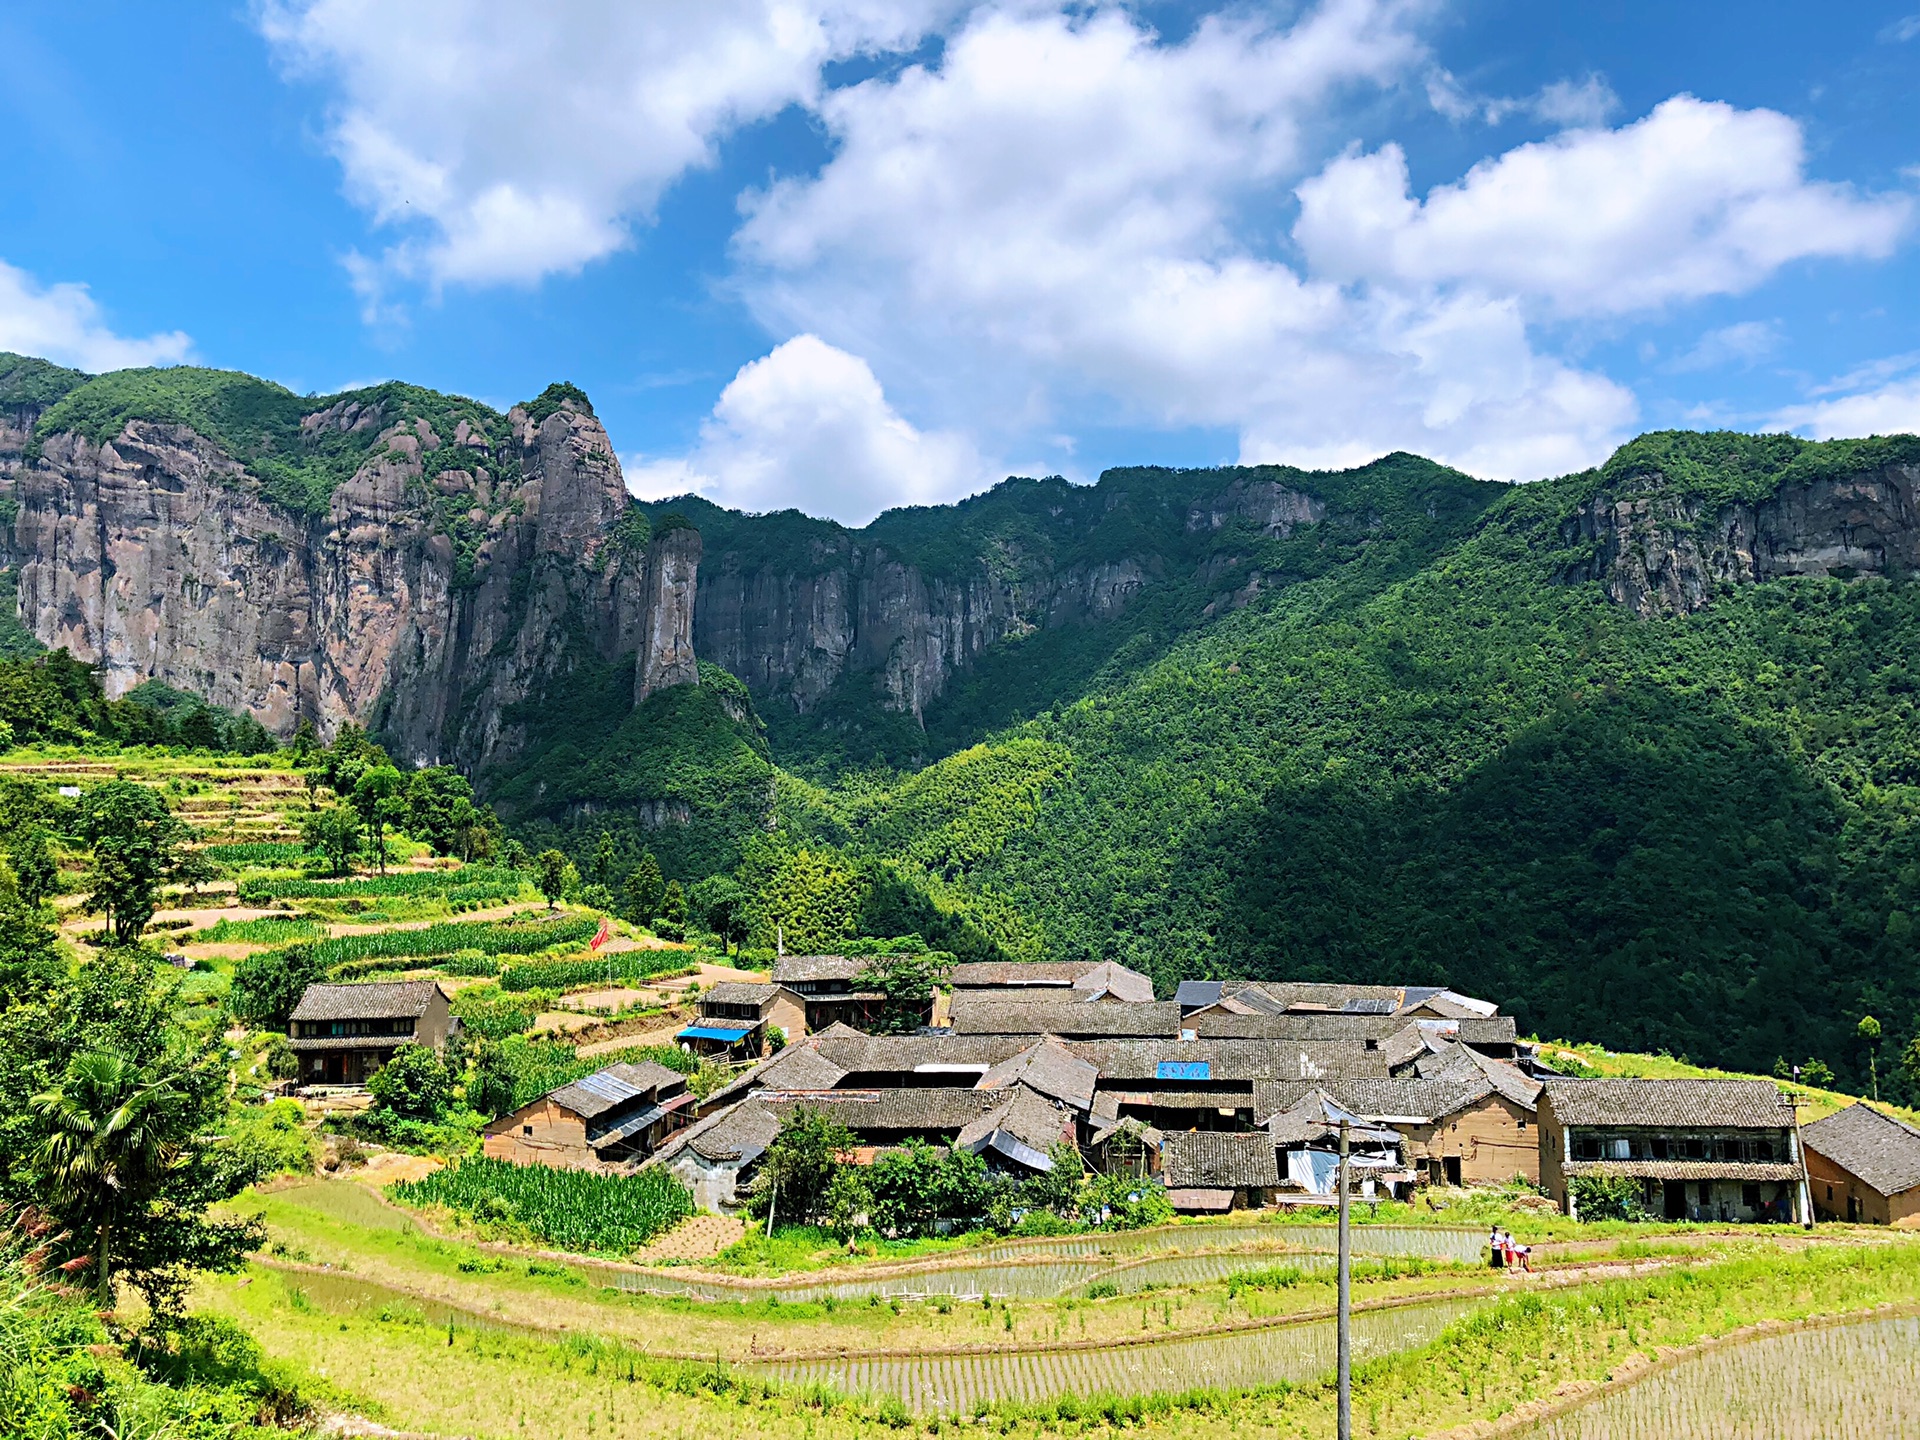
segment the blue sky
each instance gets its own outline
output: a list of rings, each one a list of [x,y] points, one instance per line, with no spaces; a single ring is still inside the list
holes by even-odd
[[[394,375],[506,405],[564,377],[589,390],[638,492],[700,491],[751,510],[792,506],[858,523],[887,505],[952,500],[1012,471],[1090,479],[1110,463],[1346,463],[1402,447],[1501,478],[1530,479],[1592,463],[1636,431],[1679,424],[1791,429],[1814,436],[1920,429],[1920,15],[1913,6],[1366,1],[1231,6],[970,4],[957,0],[659,0],[646,6],[285,0],[247,6],[68,5],[17,0],[0,15],[9,204],[0,213],[0,345],[95,369],[183,360],[247,370],[317,392]]]

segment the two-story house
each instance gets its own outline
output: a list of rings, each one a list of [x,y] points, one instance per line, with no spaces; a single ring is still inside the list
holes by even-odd
[[[799,997],[804,1009],[806,1031],[812,1034],[839,1022],[860,1029],[868,1029],[883,1012],[887,997],[883,991],[863,985],[860,978],[867,973],[872,962],[858,957],[829,956],[782,956],[776,960],[771,977],[772,983]]]
[[[675,1037],[682,1047],[696,1054],[723,1056],[734,1059],[757,1059],[769,1052],[771,1031],[779,1029],[783,1041],[801,1038],[807,1028],[802,998],[776,984],[730,981],[716,983],[697,1000],[698,1020],[679,1031]]]
[[[289,1042],[299,1061],[298,1082],[303,1085],[362,1086],[402,1045],[415,1042],[442,1051],[455,1022],[446,996],[434,981],[310,984],[290,1016]]]
[[[1791,1102],[1768,1081],[1606,1079],[1551,1079],[1544,1084],[1538,1104],[1541,1182],[1567,1214],[1578,1214],[1577,1180],[1586,1176],[1625,1179],[1639,1186],[1642,1205],[1652,1214],[1677,1221],[1806,1221],[1810,1210]]]

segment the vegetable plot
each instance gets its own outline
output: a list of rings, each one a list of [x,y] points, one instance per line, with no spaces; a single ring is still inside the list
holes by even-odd
[[[659,1168],[618,1176],[540,1166],[522,1166],[483,1157],[465,1160],[417,1181],[400,1181],[387,1188],[388,1197],[408,1205],[440,1204],[467,1217],[487,1221],[515,1223],[554,1247],[591,1254],[625,1255],[694,1213],[693,1197],[675,1177]]]

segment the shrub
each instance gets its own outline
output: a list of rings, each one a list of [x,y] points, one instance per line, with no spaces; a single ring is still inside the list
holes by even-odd
[[[433,1122],[444,1116],[451,1095],[452,1079],[440,1058],[431,1048],[413,1043],[400,1045],[389,1061],[376,1072],[368,1083],[369,1092],[379,1108],[400,1119]]]
[[[1573,1178],[1571,1188],[1579,1218],[1584,1221],[1618,1220],[1629,1221],[1642,1221],[1650,1218],[1644,1206],[1640,1182],[1630,1177],[1586,1175]]]

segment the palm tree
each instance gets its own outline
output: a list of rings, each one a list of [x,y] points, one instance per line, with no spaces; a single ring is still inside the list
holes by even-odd
[[[142,1212],[182,1153],[178,1135],[187,1098],[166,1078],[153,1078],[118,1054],[88,1051],[70,1059],[59,1086],[32,1099],[33,1109],[48,1122],[51,1132],[36,1151],[36,1169],[57,1203],[81,1229],[93,1229],[97,1296],[110,1306],[112,1246],[116,1225]]]

